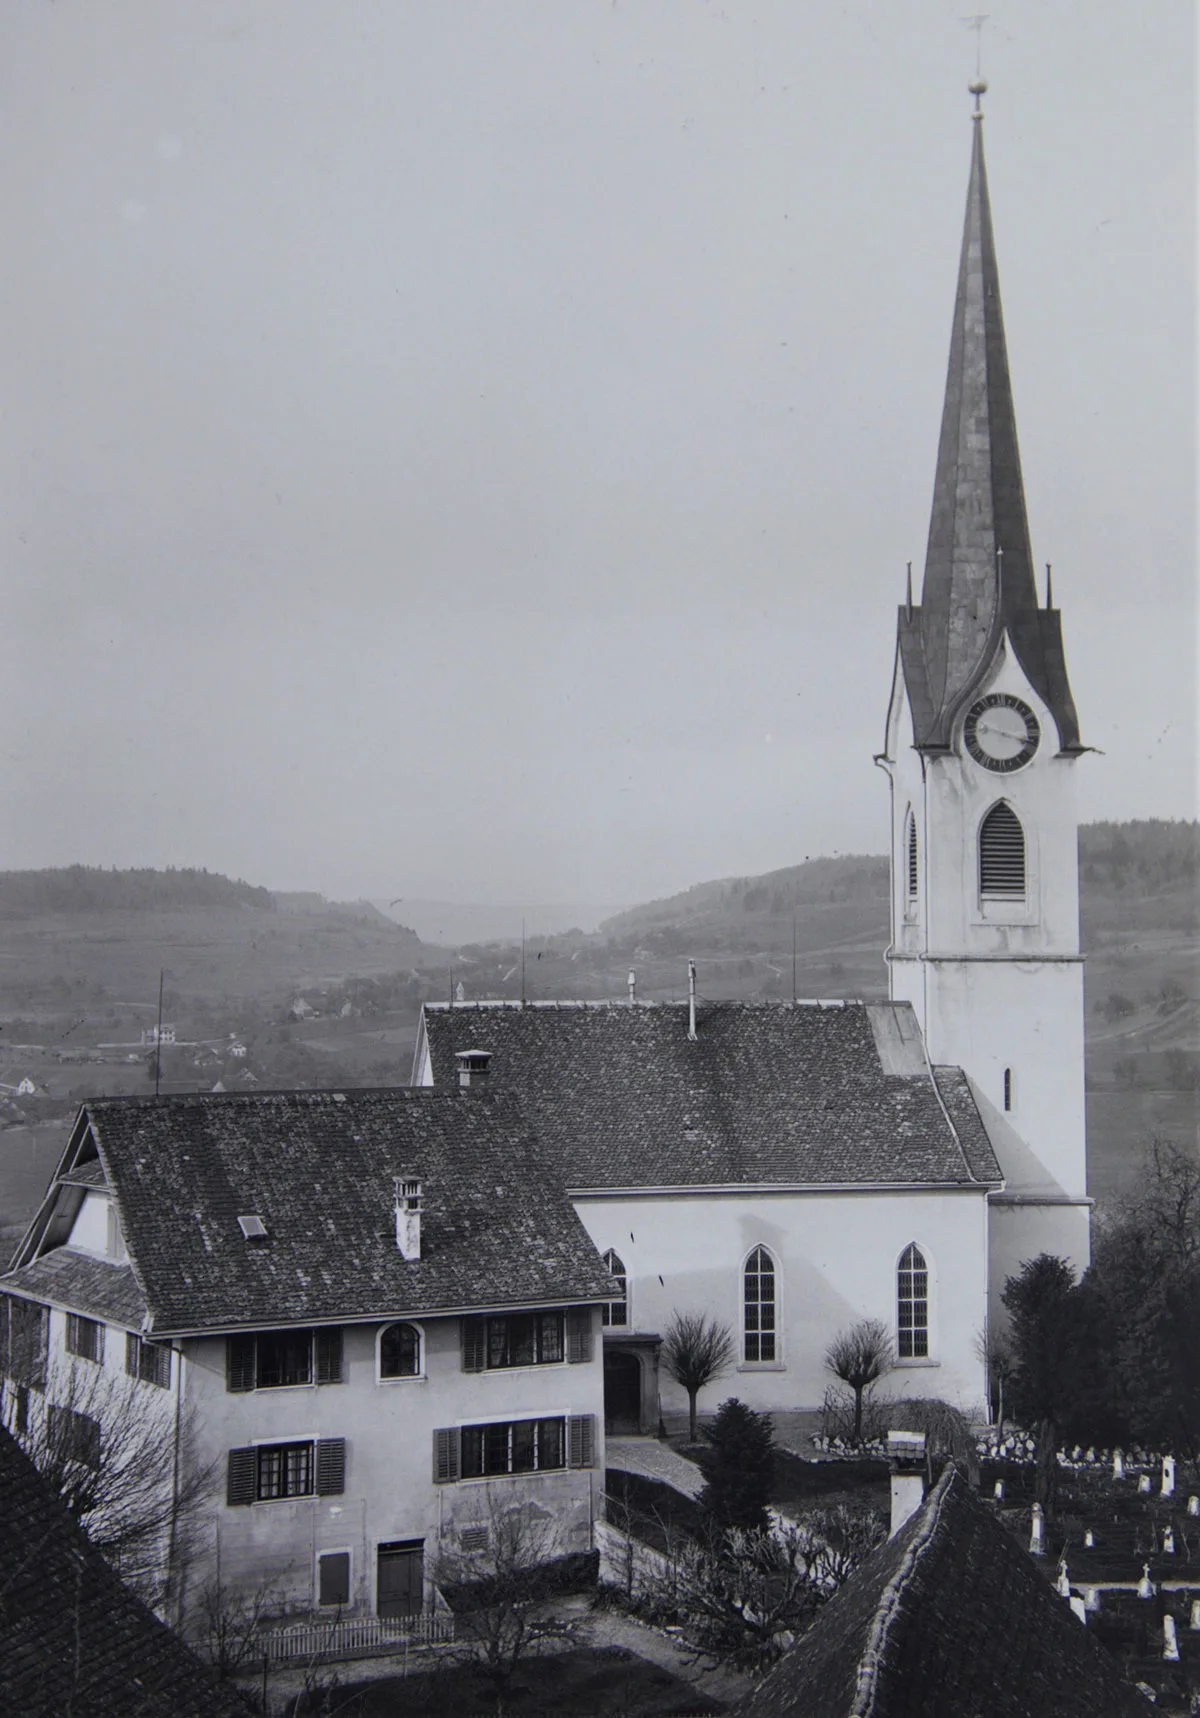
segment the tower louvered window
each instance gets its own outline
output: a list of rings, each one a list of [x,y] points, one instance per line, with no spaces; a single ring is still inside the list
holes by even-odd
[[[907,896],[910,901],[915,901],[918,894],[918,847],[915,814],[910,810],[908,817],[906,844],[907,866]]]
[[[1021,898],[1026,894],[1026,867],[1024,834],[1019,820],[1009,805],[1002,801],[990,810],[981,825],[979,839],[979,886],[982,897]]]

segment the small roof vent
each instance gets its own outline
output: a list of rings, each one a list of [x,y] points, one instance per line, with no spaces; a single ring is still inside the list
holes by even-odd
[[[246,1241],[260,1241],[267,1239],[267,1228],[261,1217],[255,1214],[238,1215],[237,1220]]]
[[[455,1058],[458,1068],[459,1087],[481,1086],[487,1082],[491,1052],[486,1050],[470,1049],[455,1053]]]

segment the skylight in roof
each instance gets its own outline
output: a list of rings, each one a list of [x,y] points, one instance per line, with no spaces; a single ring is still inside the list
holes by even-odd
[[[238,1215],[238,1222],[245,1239],[250,1240],[266,1239],[267,1230],[262,1218],[255,1214]]]

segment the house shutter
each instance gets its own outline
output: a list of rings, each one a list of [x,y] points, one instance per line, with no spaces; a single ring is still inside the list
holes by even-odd
[[[462,1370],[476,1372],[484,1370],[486,1366],[487,1342],[487,1320],[482,1317],[469,1317],[463,1319],[461,1323],[462,1357]]]
[[[458,1428],[444,1428],[433,1431],[433,1481],[440,1484],[455,1481],[460,1477],[460,1433]]]
[[[227,1482],[227,1506],[249,1505],[255,1501],[257,1485],[257,1450],[253,1447],[231,1449],[228,1453]]]
[[[232,1335],[227,1338],[227,1390],[231,1392],[251,1391],[255,1388],[255,1363],[256,1345],[254,1335]]]
[[[340,1326],[326,1329],[318,1329],[316,1336],[317,1362],[317,1384],[334,1384],[343,1382],[343,1332]]]
[[[316,1491],[318,1495],[335,1495],[345,1491],[345,1456],[346,1442],[344,1438],[319,1439],[316,1446]]]
[[[567,1312],[567,1358],[570,1363],[590,1362],[593,1354],[592,1329],[592,1312],[590,1308],[574,1308]]]
[[[572,1468],[586,1468],[594,1465],[594,1415],[584,1415],[568,1417],[568,1466]]]
[[[126,1333],[125,1344],[125,1371],[127,1375],[136,1378],[139,1374],[139,1358],[140,1342],[138,1337],[132,1333]]]

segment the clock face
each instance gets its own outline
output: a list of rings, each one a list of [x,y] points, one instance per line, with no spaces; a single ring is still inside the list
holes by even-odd
[[[1040,737],[1039,725],[1033,711],[1021,700],[1008,694],[995,693],[979,698],[968,712],[964,726],[964,742],[969,753],[980,765],[994,772],[1004,773],[1018,769],[1028,762],[1036,752]]]

